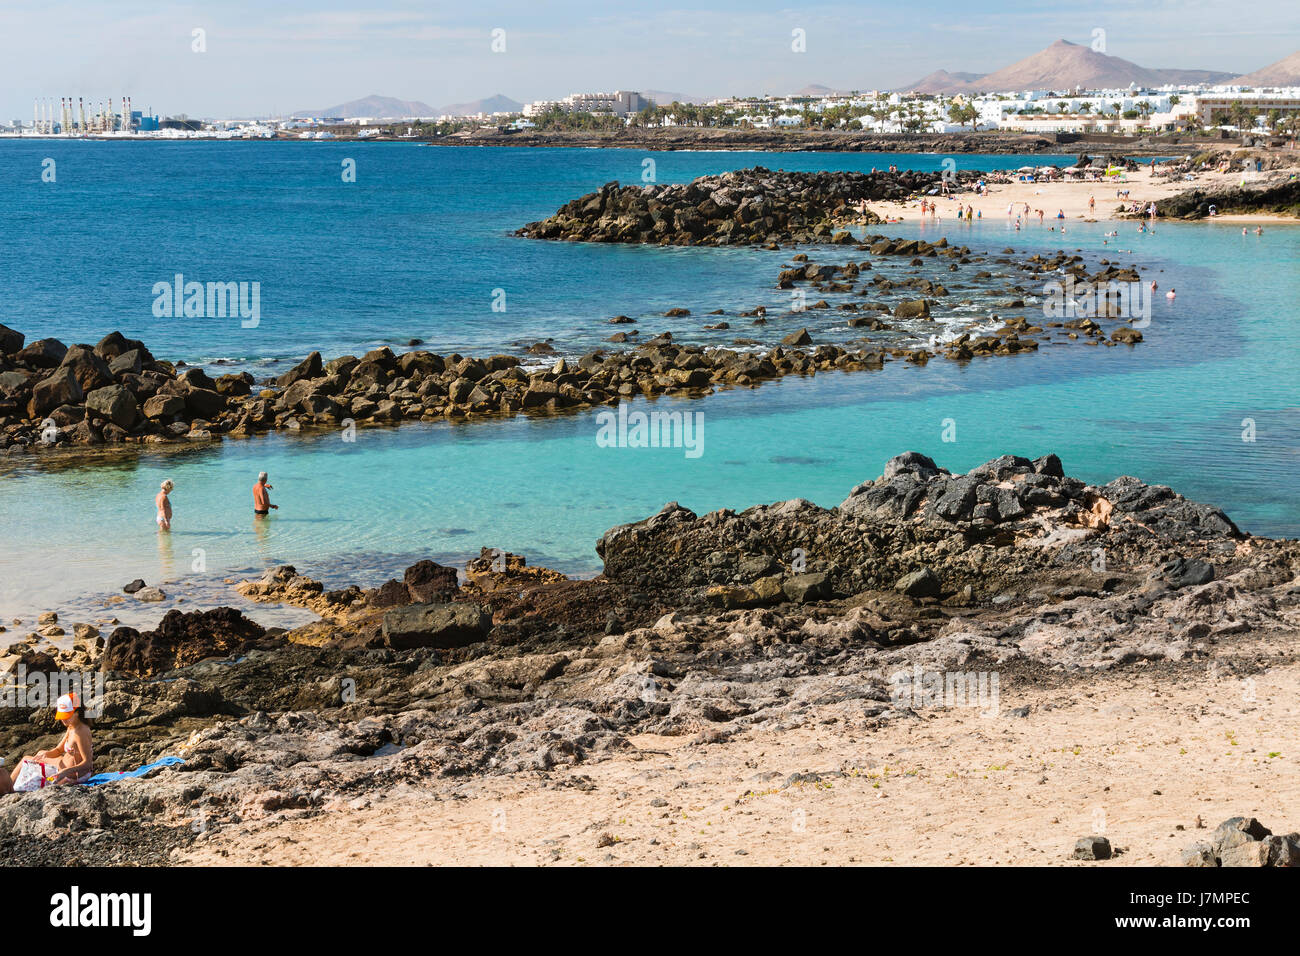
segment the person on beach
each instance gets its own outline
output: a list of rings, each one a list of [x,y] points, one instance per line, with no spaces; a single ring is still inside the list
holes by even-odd
[[[254,512],[256,516],[263,517],[267,516],[272,508],[278,510],[278,506],[270,503],[268,491],[274,487],[268,484],[268,476],[267,472],[261,472],[253,488]]]
[[[161,482],[160,490],[155,500],[157,510],[156,521],[159,530],[169,531],[173,512],[169,497],[174,486],[172,480],[168,479]]]
[[[60,697],[56,704],[55,719],[63,723],[66,729],[62,740],[52,748],[23,758],[16,766],[12,777],[6,769],[0,766],[0,795],[18,792],[31,792],[47,786],[82,783],[93,774],[93,750],[89,725],[85,719],[80,702],[73,692]]]
[[[1095,197],[1090,195],[1088,203],[1089,209],[1089,214],[1092,215],[1095,209]]]

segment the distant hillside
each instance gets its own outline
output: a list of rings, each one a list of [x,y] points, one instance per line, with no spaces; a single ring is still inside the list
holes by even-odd
[[[1097,52],[1088,47],[1060,39],[1041,51],[994,72],[982,76],[938,71],[901,90],[931,93],[946,93],[1048,89],[1052,90],[1125,88],[1130,86],[1151,87],[1175,83],[1218,83],[1230,81],[1234,74],[1205,70],[1149,69],[1118,57]]]
[[[335,117],[371,117],[385,119],[434,116],[439,114],[436,109],[421,101],[410,101],[377,95],[371,95],[364,98],[317,110],[300,110],[291,115],[298,117],[326,116]]]
[[[473,116],[481,113],[490,114],[499,112],[506,113],[514,113],[521,112],[524,104],[498,93],[488,97],[470,102],[446,105],[428,115]]]
[[[1277,62],[1254,72],[1239,77],[1233,82],[1248,86],[1300,86],[1300,50]]]

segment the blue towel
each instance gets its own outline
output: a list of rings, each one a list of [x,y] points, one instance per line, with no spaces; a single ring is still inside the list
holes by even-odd
[[[152,770],[159,767],[170,766],[185,763],[181,757],[168,756],[130,771],[120,772],[107,772],[94,775],[84,782],[84,786],[92,786],[116,781],[128,778],[140,777]]]

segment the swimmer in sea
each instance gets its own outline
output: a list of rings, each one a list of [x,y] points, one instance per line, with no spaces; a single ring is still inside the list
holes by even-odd
[[[1166,299],[1170,301],[1174,300],[1176,295],[1175,291],[1172,287],[1166,294]]]

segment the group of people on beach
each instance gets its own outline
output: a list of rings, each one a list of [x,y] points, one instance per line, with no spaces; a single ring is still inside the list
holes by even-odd
[[[161,531],[170,531],[173,513],[170,495],[174,488],[174,483],[168,478],[161,482],[160,490],[155,499],[157,528]],[[268,482],[268,472],[261,472],[252,490],[255,516],[260,518],[268,516],[271,510],[278,510],[278,505],[271,504],[268,492],[274,488]]]

